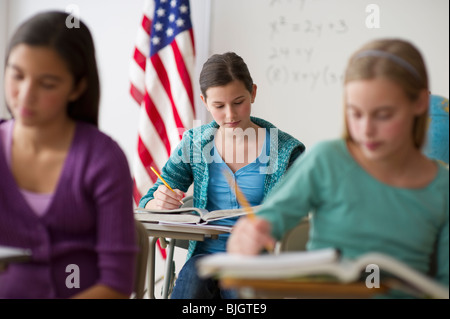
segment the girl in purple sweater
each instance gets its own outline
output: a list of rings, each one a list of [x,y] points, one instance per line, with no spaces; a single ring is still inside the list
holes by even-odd
[[[5,72],[5,97],[12,119],[0,121],[0,245],[30,249],[32,254],[31,262],[12,264],[0,274],[0,298],[128,298],[133,288],[136,247],[132,199],[132,181],[126,157],[116,142],[98,130],[99,80],[92,37],[84,23],[72,26],[66,25],[68,14],[60,12],[47,12],[36,15],[21,25],[12,37],[7,53]]]

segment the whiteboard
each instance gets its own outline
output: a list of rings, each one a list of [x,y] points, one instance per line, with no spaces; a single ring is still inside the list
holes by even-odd
[[[361,46],[372,39],[385,37],[406,39],[414,43],[423,54],[428,69],[432,93],[449,97],[449,0],[443,0],[307,0],[213,0],[211,12],[210,54],[233,51],[242,56],[248,65],[254,81],[258,86],[257,97],[252,109],[252,114],[270,121],[281,129],[293,135],[309,147],[321,140],[340,137],[343,129],[342,92],[343,73],[350,55]],[[376,7],[369,6],[375,2]]]

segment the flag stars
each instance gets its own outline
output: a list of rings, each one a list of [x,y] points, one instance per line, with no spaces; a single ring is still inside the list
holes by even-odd
[[[161,22],[156,22],[158,23],[155,23],[154,27],[156,31],[161,31],[163,28],[163,24],[159,23]]]
[[[159,8],[156,12],[156,13],[158,17],[162,17],[165,16],[165,10],[163,8]]]
[[[155,36],[151,39],[152,44],[156,46],[160,44],[160,38]]]
[[[151,54],[163,48],[167,45],[180,33],[191,28],[191,24],[189,16],[189,5],[187,0],[161,0],[155,2],[160,6],[155,9],[152,29],[153,33],[151,37]]]
[[[187,6],[183,4],[184,5],[181,5],[179,9],[181,14],[183,14],[187,13],[188,9],[188,8]]]
[[[175,31],[171,28],[168,28],[166,32],[166,35],[169,37],[173,36],[174,32]]]
[[[176,22],[177,27],[181,27],[184,26],[184,20],[180,18],[179,17],[176,21]]]

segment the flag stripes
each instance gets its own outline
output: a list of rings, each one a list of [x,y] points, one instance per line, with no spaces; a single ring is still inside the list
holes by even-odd
[[[194,37],[190,17],[189,0],[146,0],[142,19],[138,29],[132,61],[130,68],[130,94],[140,107],[138,130],[137,153],[133,161],[134,193],[134,199],[137,204],[141,198],[155,182],[156,178],[149,168],[152,166],[159,170],[164,166],[173,150],[179,143],[185,130],[192,127],[195,113],[192,79],[194,75],[195,59]]]

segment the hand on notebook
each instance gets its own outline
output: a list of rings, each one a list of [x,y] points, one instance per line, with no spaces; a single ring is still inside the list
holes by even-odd
[[[271,226],[269,222],[258,217],[251,219],[247,217],[241,217],[231,231],[231,235],[227,243],[227,252],[232,254],[253,255],[259,254],[264,247],[274,247],[275,241],[271,235]]]
[[[176,209],[180,207],[180,202],[184,194],[181,190],[177,189],[172,190],[168,188],[164,185],[160,185],[157,190],[153,193],[154,198],[148,202],[145,208],[154,209]]]

